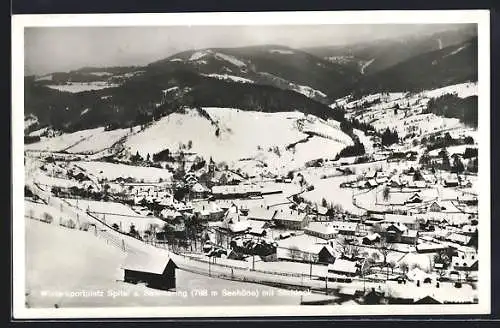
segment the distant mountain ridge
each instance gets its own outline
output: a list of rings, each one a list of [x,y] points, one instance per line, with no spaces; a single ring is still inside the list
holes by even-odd
[[[353,86],[353,92],[361,94],[383,91],[417,91],[442,87],[448,85],[471,81],[477,81],[478,69],[478,51],[477,36],[462,43],[437,50],[418,55],[382,71],[372,74],[361,80]]]
[[[455,43],[474,31],[466,29],[460,32],[440,33],[440,47],[452,42],[453,45],[439,49],[428,45],[436,36],[421,38],[411,46],[402,46],[403,50],[394,46],[402,41],[388,41],[375,46],[380,55],[388,52],[406,54],[409,50],[417,48],[415,55],[401,61],[405,56],[395,56],[400,60],[397,64],[381,69],[379,58],[370,59],[373,51],[365,45],[342,50],[336,54],[355,54],[345,60],[340,57],[335,60],[322,58],[303,50],[277,45],[268,45],[232,48],[214,48],[184,51],[144,66],[114,67],[86,67],[68,72],[58,72],[40,77],[31,76],[25,77],[25,115],[33,114],[32,120],[38,122],[29,129],[47,125],[64,130],[75,130],[106,125],[123,127],[147,122],[187,107],[225,107],[268,112],[299,111],[322,118],[331,118],[345,123],[342,111],[328,107],[336,99],[349,94],[359,95],[380,91],[409,91],[435,88],[451,84],[477,80],[477,36]],[[316,49],[316,53],[321,54],[321,49]],[[356,61],[363,57],[361,64]],[[392,59],[388,57],[387,66]]]
[[[370,61],[372,62],[364,69],[364,74],[369,75],[383,70],[421,54],[441,49],[450,46],[462,43],[472,38],[477,37],[477,27],[474,23],[458,29],[425,34],[408,36],[394,39],[378,40],[350,45],[314,47],[301,49],[318,57],[333,61],[343,61],[344,64],[360,70],[363,65]]]

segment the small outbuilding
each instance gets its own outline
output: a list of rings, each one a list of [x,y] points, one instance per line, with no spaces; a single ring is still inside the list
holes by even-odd
[[[125,262],[122,266],[124,273],[124,281],[130,283],[135,283],[144,282],[148,287],[166,290],[174,289],[176,286],[176,278],[175,273],[176,265],[169,256],[165,254],[145,255],[129,254],[126,259]]]

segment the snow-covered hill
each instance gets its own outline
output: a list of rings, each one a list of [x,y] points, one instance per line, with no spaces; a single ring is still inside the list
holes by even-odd
[[[210,117],[210,121],[195,110],[188,110],[185,114],[175,113],[162,119],[140,133],[129,137],[125,143],[125,148],[132,154],[138,152],[143,156],[151,155],[167,148],[172,152],[178,151],[180,144],[187,145],[191,140],[192,148],[184,151],[197,153],[207,159],[211,157],[216,161],[236,162],[242,159],[257,158],[268,166],[269,170],[287,169],[293,166],[302,166],[306,162],[313,159],[333,157],[347,145],[353,144],[351,138],[341,131],[311,115],[306,118],[303,113],[297,112],[265,113],[226,108],[203,108]],[[306,141],[309,134],[316,136]],[[296,147],[286,147],[297,142]]]
[[[404,137],[411,134],[423,135],[440,131],[458,129],[460,130],[465,129],[465,125],[455,118],[446,118],[430,113],[422,113],[426,108],[429,101],[446,94],[453,94],[460,98],[466,98],[472,96],[478,95],[477,83],[467,82],[430,90],[425,90],[418,93],[379,93],[367,95],[359,99],[354,100],[347,97],[338,100],[330,107],[342,106],[348,111],[347,116],[372,125],[379,131],[385,130],[387,127],[398,132],[399,137]]]

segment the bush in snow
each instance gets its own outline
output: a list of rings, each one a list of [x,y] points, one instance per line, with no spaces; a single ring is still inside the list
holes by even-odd
[[[42,219],[43,222],[48,223],[49,223],[49,224],[53,222],[53,216],[48,213],[44,213]]]

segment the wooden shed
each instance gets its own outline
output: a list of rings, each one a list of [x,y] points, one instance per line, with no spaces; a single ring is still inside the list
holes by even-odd
[[[137,283],[144,282],[149,287],[165,290],[174,289],[176,286],[176,281],[175,270],[177,267],[167,254],[144,254],[140,255],[134,254],[130,254],[126,259],[124,264],[122,266],[124,273],[124,282]]]

